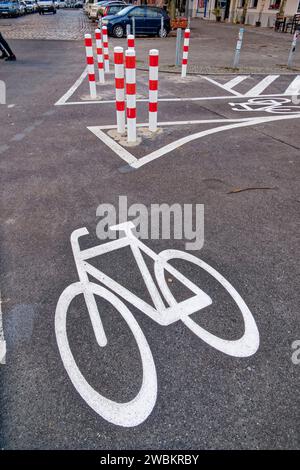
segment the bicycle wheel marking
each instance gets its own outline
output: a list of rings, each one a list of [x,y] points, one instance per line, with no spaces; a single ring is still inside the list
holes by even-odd
[[[125,427],[132,427],[141,424],[150,414],[155,404],[157,395],[157,382],[156,371],[151,351],[144,335],[137,322],[123,302],[111,292],[104,288],[96,284],[90,283],[90,287],[96,295],[104,298],[112,304],[119,312],[128,325],[138,345],[141,357],[143,369],[143,379],[141,388],[137,396],[132,400],[126,403],[117,403],[103,396],[90,386],[80,371],[77,365],[69,345],[67,334],[66,323],[68,309],[71,302],[76,296],[82,294],[82,284],[78,282],[67,287],[60,297],[57,305],[55,317],[55,329],[57,341],[61,357],[65,368],[74,386],[85,402],[98,414],[108,421],[114,424]]]

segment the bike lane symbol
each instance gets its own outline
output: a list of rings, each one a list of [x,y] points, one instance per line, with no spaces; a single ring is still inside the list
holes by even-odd
[[[212,347],[225,354],[235,357],[248,357],[254,354],[259,346],[259,333],[253,316],[243,299],[231,284],[219,272],[199,258],[180,250],[165,250],[157,254],[134,236],[133,231],[135,227],[131,221],[110,228],[114,230],[121,231],[125,234],[122,238],[81,251],[78,239],[89,234],[86,228],[75,230],[70,237],[79,280],[66,288],[58,300],[55,317],[55,330],[59,351],[65,368],[75,388],[88,405],[98,414],[108,421],[116,425],[127,427],[137,426],[147,419],[154,407],[157,399],[157,380],[156,369],[150,347],[142,330],[131,312],[120,298],[131,304],[161,326],[167,326],[180,320],[197,336]],[[77,365],[70,347],[66,329],[68,309],[73,299],[83,294],[99,348],[106,347],[107,339],[95,298],[99,296],[111,303],[124,319],[132,333],[138,347],[142,364],[143,376],[141,388],[134,399],[125,403],[118,403],[103,396],[89,384]],[[203,290],[171,265],[168,261],[182,259],[204,270],[222,285],[237,305],[244,321],[244,334],[237,340],[227,340],[219,337],[204,329],[192,319],[190,315],[210,305],[213,301]],[[148,303],[92,265],[87,261],[93,258],[129,246],[154,305]],[[165,272],[170,273],[194,294],[184,301],[178,302],[170,291],[165,279]],[[154,263],[154,273],[160,293],[144,261],[143,254],[151,258]],[[89,276],[97,280],[101,285],[90,281]]]

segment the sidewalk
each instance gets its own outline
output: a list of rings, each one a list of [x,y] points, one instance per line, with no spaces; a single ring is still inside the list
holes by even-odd
[[[240,25],[210,22],[195,18],[191,23],[191,33],[188,64],[188,72],[201,74],[230,73],[236,70],[232,69],[235,49]],[[293,71],[286,66],[293,36],[289,33],[278,33],[268,28],[258,28],[246,25],[240,59],[239,73],[288,73],[300,71],[300,43],[294,57]],[[136,45],[138,65],[147,67],[147,51],[154,47],[160,50],[160,71],[180,72],[180,67],[175,67],[175,55],[176,33],[172,32],[167,39],[151,38],[136,38]],[[121,45],[120,41],[112,38],[111,42],[115,45]],[[126,43],[123,39],[124,47]]]

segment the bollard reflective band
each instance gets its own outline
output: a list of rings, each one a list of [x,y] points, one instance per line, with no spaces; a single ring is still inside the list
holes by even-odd
[[[126,51],[125,56],[126,80],[126,104],[127,126],[127,138],[128,142],[136,142],[136,65],[135,50],[131,48]]]
[[[182,54],[182,67],[181,76],[182,78],[186,77],[187,70],[188,56],[189,46],[190,30],[188,29],[186,29],[184,33],[183,56]]]
[[[158,99],[158,75],[159,55],[159,51],[155,49],[149,50],[149,108],[148,106],[149,114],[149,130],[153,132],[157,131],[157,121]]]
[[[114,61],[115,83],[116,109],[117,125],[117,129],[119,133],[125,133],[125,92],[124,88],[125,84],[124,67],[124,53],[122,47],[114,47]]]
[[[98,65],[99,81],[103,85],[105,81],[104,72],[104,61],[103,57],[102,38],[100,29],[96,29],[95,31],[96,47],[97,61]]]
[[[97,97],[96,86],[95,73],[94,62],[93,51],[92,42],[92,38],[90,34],[86,34],[85,37],[86,62],[87,64],[87,74],[89,82],[90,94],[91,98],[94,99]]]

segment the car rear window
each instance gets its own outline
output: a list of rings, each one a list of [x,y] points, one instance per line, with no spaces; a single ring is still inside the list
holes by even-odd
[[[161,17],[162,15],[162,14],[158,9],[154,8],[151,8],[151,7],[147,9],[147,16],[150,17]]]

